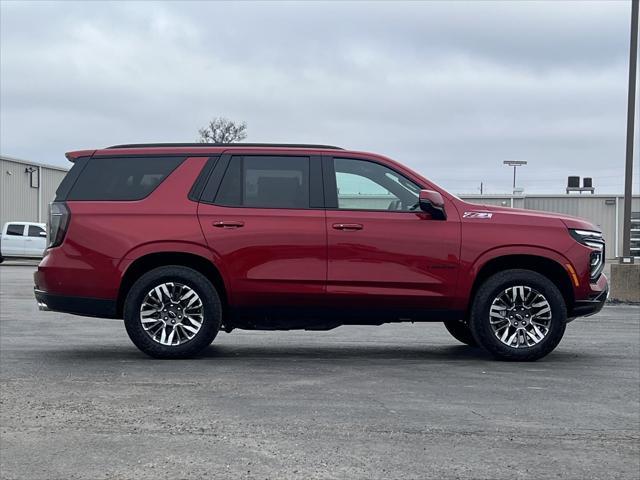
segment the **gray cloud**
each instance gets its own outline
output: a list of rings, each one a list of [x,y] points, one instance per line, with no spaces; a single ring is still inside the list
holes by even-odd
[[[521,173],[522,183],[528,192],[560,192],[567,174],[593,175],[599,191],[618,192],[622,190],[625,130],[629,3],[625,2],[502,2],[208,3],[204,2],[78,3],[2,3],[0,9],[0,148],[5,154],[65,165],[63,151],[129,142],[195,140],[197,129],[217,114],[248,121],[250,141],[274,141],[328,143],[383,153],[408,164],[454,192],[473,192],[482,180],[489,192],[508,192],[511,172],[500,164],[506,159],[527,159],[530,163]]]

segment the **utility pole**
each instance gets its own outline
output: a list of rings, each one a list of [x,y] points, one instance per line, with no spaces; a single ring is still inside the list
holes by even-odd
[[[621,259],[621,263],[633,263],[633,259],[630,248],[631,226],[632,187],[633,169],[633,153],[635,109],[636,83],[637,58],[638,38],[638,0],[632,0],[629,72],[626,146],[625,183],[624,206],[623,237],[623,255]]]
[[[516,171],[517,167],[527,165],[528,161],[516,160],[507,160],[503,161],[504,166],[505,165],[514,167],[513,168],[513,192],[515,195],[516,187]]]
[[[483,182],[480,182],[480,188],[479,186],[480,194],[481,195],[483,195]]]

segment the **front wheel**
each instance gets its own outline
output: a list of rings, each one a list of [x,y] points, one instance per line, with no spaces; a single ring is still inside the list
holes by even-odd
[[[487,350],[495,357],[502,360],[531,361],[541,358],[553,351],[562,338],[566,327],[566,306],[563,296],[552,281],[539,273],[527,270],[515,269],[497,273],[484,282],[476,293],[471,311],[470,326],[471,331],[478,344]]]
[[[131,340],[141,351],[155,358],[183,358],[196,355],[210,344],[217,335],[221,322],[221,303],[215,288],[207,278],[195,270],[179,266],[164,266],[147,272],[136,281],[127,295],[124,306],[124,319],[127,332]]]

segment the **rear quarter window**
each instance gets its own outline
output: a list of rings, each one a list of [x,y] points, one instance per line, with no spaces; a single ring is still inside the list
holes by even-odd
[[[133,157],[101,158],[89,158],[86,165],[76,180],[67,197],[68,200],[105,200],[117,201],[140,200],[152,193],[159,184],[163,181],[184,161],[185,157]]]

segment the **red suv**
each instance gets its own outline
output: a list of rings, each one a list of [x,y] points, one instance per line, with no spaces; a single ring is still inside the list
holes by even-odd
[[[219,330],[248,329],[330,329],[342,325],[378,325],[390,322],[443,322],[450,333],[463,343],[481,346],[500,359],[535,360],[551,352],[562,338],[567,321],[600,311],[606,299],[609,285],[603,273],[604,243],[600,230],[587,221],[567,216],[466,203],[410,169],[384,156],[319,145],[213,144],[145,144],[67,153],[67,158],[75,164],[61,184],[50,208],[48,249],[35,274],[35,295],[41,309],[91,316],[121,318],[134,345],[153,357],[173,358],[195,355],[212,342]]]

